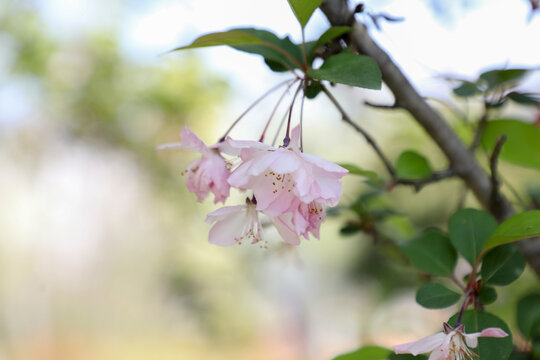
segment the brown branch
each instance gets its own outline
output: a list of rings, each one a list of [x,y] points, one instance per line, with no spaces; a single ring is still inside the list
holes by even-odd
[[[457,176],[456,172],[451,168],[447,169],[433,172],[431,176],[421,179],[403,179],[399,178],[395,180],[394,184],[408,185],[413,186],[416,192],[420,191],[425,185],[436,182],[453,177]]]
[[[436,111],[423,99],[387,53],[373,41],[364,24],[356,23],[353,12],[349,10],[347,0],[323,0],[321,8],[333,26],[347,25],[353,27],[353,31],[349,34],[351,47],[368,56],[372,57],[377,63],[381,71],[384,82],[393,93],[396,100],[425,130],[446,156],[450,162],[450,166],[472,191],[481,204],[491,212],[500,222],[516,213],[511,204],[502,193],[498,206],[492,207],[491,200],[492,185],[489,175],[481,167],[474,156],[448,125],[440,114]],[[540,277],[540,242],[536,239],[526,239],[517,243],[529,263],[536,273]]]
[[[479,145],[483,135],[485,127],[487,123],[488,115],[488,105],[486,101],[484,101],[484,110],[482,115],[478,123],[478,125],[475,132],[474,138],[469,148],[473,152],[478,146]]]

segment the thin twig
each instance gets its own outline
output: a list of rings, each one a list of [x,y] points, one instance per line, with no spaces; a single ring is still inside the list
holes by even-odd
[[[469,148],[472,152],[473,151],[478,147],[482,138],[486,124],[487,124],[488,114],[488,105],[487,101],[484,101],[484,110],[482,115],[478,123],[474,137],[474,138]]]
[[[289,145],[290,141],[290,129],[292,114],[294,104],[300,90],[303,87],[301,82],[298,87],[293,97],[289,110],[289,114],[287,124],[286,135],[283,141],[283,146],[286,147]]]
[[[396,172],[391,163],[386,157],[373,138],[365,130],[355,123],[351,119],[335,98],[323,84],[320,84],[323,91],[327,96],[342,116],[342,120],[354,128],[357,132],[361,134],[377,154],[385,166],[392,179],[396,179]]]
[[[385,105],[372,103],[368,101],[364,101],[364,105],[374,108],[388,110],[396,110],[401,109],[401,106],[396,102],[392,105]]]
[[[457,176],[457,173],[451,168],[447,169],[433,172],[431,176],[421,179],[401,179],[399,178],[395,180],[394,184],[409,185],[414,187],[415,191],[420,191],[425,185],[445,179]]]
[[[300,146],[299,148],[302,153],[303,151],[303,129],[304,131],[303,124],[303,117],[304,103],[306,95],[306,89],[307,85],[306,81],[303,81],[303,92],[301,101],[300,116]]]
[[[281,103],[283,99],[288,92],[289,90],[295,82],[299,80],[300,79],[296,79],[290,83],[282,94],[278,100],[272,111],[260,137],[259,142],[263,142],[264,141],[264,137],[273,118],[277,109]]]

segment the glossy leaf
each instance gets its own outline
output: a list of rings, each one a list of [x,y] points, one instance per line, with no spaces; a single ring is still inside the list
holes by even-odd
[[[248,32],[244,31],[244,29],[235,29],[227,31],[212,33],[203,35],[194,40],[190,45],[175,48],[171,51],[176,51],[197,48],[226,45],[232,46],[238,45],[262,43],[264,41],[256,36]]]
[[[250,28],[240,29],[262,40],[260,43],[253,43],[234,45],[232,46],[237,50],[255,54],[262,55],[266,61],[275,62],[280,64],[288,69],[301,67],[302,62],[303,64],[301,49],[298,45],[294,44],[288,37],[280,38],[268,31]]]
[[[512,92],[505,96],[517,103],[524,105],[527,105],[540,106],[540,99],[537,94],[532,94],[516,92]],[[538,96],[533,96],[536,95]]]
[[[512,119],[498,119],[487,122],[482,139],[483,146],[491,153],[499,136],[505,134],[507,139],[503,146],[500,154],[500,158],[515,164],[533,168],[540,169],[540,156],[536,156],[540,153],[540,127],[520,121]]]
[[[386,360],[392,352],[392,350],[377,346],[363,346],[363,347],[355,351],[337,356],[332,360]]]
[[[531,210],[514,215],[506,220],[497,227],[485,245],[488,248],[517,241],[522,239],[540,236],[540,210]]]
[[[189,45],[176,48],[171,51],[175,51],[214,46],[227,45],[241,51],[262,55],[269,66],[276,71],[282,71],[284,66],[286,68],[298,68],[302,61],[302,57],[301,50],[298,45],[292,43],[288,37],[281,39],[274,34],[268,31],[251,28],[238,28],[227,31],[207,34],[196,39]]]
[[[333,82],[359,87],[379,90],[381,87],[382,79],[380,71],[375,61],[371,58],[366,56],[347,53],[340,53],[327,59],[319,69],[312,69],[308,70],[308,75],[315,79]]]
[[[325,44],[329,43],[336,38],[346,33],[351,32],[352,28],[348,26],[334,26],[336,27],[331,27],[322,34],[316,42],[317,46],[325,45]]]
[[[302,28],[304,28],[311,17],[313,13],[321,4],[322,0],[288,0],[290,6],[295,16],[299,22]]]
[[[416,294],[416,302],[422,306],[426,308],[432,309],[445,308],[454,304],[461,298],[460,294],[447,288],[441,284],[437,283],[428,283],[419,288]]]
[[[535,336],[540,334],[538,333],[540,330],[540,292],[535,294],[530,294],[524,297],[518,301],[517,308],[517,324],[519,329],[521,333],[525,338],[530,339]]]
[[[489,89],[492,89],[499,86],[504,85],[510,85],[515,84],[523,78],[529,71],[525,69],[506,69],[504,70],[493,70],[485,72],[480,75],[480,79],[486,82]]]
[[[480,92],[476,84],[468,81],[463,81],[461,85],[454,89],[453,90],[454,94],[461,97],[470,97],[475,95]]]
[[[396,164],[396,169],[398,177],[406,179],[419,179],[427,177],[431,175],[432,171],[428,161],[425,157],[418,153],[414,151],[409,150],[402,153],[399,157]]]
[[[478,347],[472,350],[482,359],[497,360],[507,360],[512,350],[512,336],[508,325],[502,320],[496,316],[488,312],[468,310],[463,313],[462,322],[465,326],[465,332],[468,333],[480,332],[484,329],[491,327],[495,327],[500,328],[510,335],[503,338],[481,337],[478,338]],[[449,323],[450,325],[454,326],[458,318],[458,314],[456,314],[450,318]]]
[[[498,285],[508,285],[517,279],[522,273],[525,267],[525,260],[522,254],[517,247],[511,244],[497,247],[489,251],[482,259],[482,267],[481,269],[482,281],[487,284]]]
[[[497,293],[495,288],[491,286],[482,286],[482,287],[479,292],[478,296],[480,303],[484,305],[488,305],[494,302],[497,298]]]
[[[474,264],[477,258],[482,251],[486,243],[497,226],[496,220],[488,213],[484,211],[473,209],[460,209],[453,214],[449,223],[449,230],[451,242],[457,250],[470,264]]]
[[[401,248],[414,265],[421,270],[434,275],[447,276],[451,276],[457,259],[457,254],[448,237],[439,231],[431,230],[421,236],[411,240],[402,245]]]

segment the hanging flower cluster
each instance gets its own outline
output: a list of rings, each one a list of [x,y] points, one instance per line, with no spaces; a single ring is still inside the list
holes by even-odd
[[[212,146],[207,146],[192,132],[186,126],[181,133],[181,143],[171,145],[201,153],[202,157],[192,162],[185,171],[187,188],[195,194],[199,201],[203,201],[211,191],[214,195],[214,203],[225,203],[231,187],[249,192],[245,204],[223,207],[208,215],[206,221],[214,224],[209,234],[209,242],[221,246],[228,246],[245,242],[258,243],[264,240],[260,216],[261,212],[268,216],[285,242],[294,245],[299,245],[301,237],[308,239],[310,234],[319,239],[320,224],[326,219],[325,206],[336,206],[342,193],[342,185],[340,179],[349,172],[340,166],[331,162],[313,155],[303,153],[300,148],[301,127],[292,130],[288,144],[278,148],[256,141],[241,141],[227,137],[224,141]],[[225,153],[240,161],[228,161],[223,157]],[[160,148],[172,147],[166,145]]]

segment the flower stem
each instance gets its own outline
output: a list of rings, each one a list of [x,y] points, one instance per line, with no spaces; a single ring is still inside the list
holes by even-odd
[[[294,83],[300,79],[301,78],[297,78],[291,82],[287,87],[278,100],[276,104],[273,109],[260,137],[259,142],[263,142],[266,132],[274,116],[277,109],[285,96]]]
[[[223,136],[219,139],[218,143],[223,142],[227,136],[232,130],[247,113],[266,97],[287,83],[295,80],[288,79],[284,81],[280,83],[279,83],[264,93],[258,98],[239,116],[231,125],[227,130]]]
[[[466,298],[461,307],[460,310],[457,321],[454,327],[455,328],[457,328],[461,323],[462,317],[464,312],[470,303],[470,300],[471,302],[473,296],[472,293],[473,293],[472,290],[469,289],[466,293]]]
[[[293,107],[297,96],[299,92],[302,87],[303,81],[302,82],[298,87],[294,95],[289,109],[288,118],[287,124],[286,135],[283,141],[283,146],[286,147],[289,145],[290,141],[290,127],[292,115]]]

